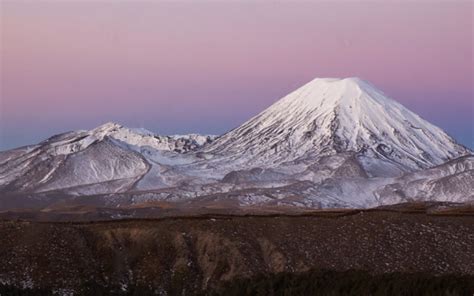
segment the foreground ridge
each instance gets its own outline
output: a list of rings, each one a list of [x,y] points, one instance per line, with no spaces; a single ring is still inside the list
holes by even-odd
[[[352,279],[368,278],[364,274],[380,277],[393,275],[395,280],[414,278],[432,284],[435,276],[450,279],[450,291],[472,289],[472,277],[474,273],[473,260],[473,216],[412,214],[405,212],[373,210],[351,215],[329,217],[319,216],[242,217],[230,216],[217,216],[204,219],[179,218],[160,220],[141,220],[86,223],[43,223],[12,221],[0,221],[0,233],[2,240],[0,247],[0,289],[12,287],[50,291],[46,295],[59,290],[82,295],[94,295],[103,292],[131,295],[143,292],[165,291],[170,295],[198,295],[202,292],[227,291],[225,284],[232,286],[238,284],[238,279],[244,277],[249,280],[249,287],[253,287],[253,280],[258,281],[259,275],[278,276],[285,273],[299,274],[314,269],[331,270],[330,277],[348,270],[354,271]]]

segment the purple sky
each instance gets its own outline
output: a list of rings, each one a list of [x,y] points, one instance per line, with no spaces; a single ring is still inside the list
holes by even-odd
[[[220,134],[238,125],[297,87],[316,77],[346,77],[357,76],[370,81],[390,96],[433,123],[441,127],[463,144],[474,148],[473,5],[471,1],[373,1],[293,3],[217,3],[191,2],[169,3],[125,1],[1,1],[0,150],[37,142],[59,132],[77,129],[88,129],[108,121],[115,121],[130,127],[143,127],[162,134],[194,132]]]

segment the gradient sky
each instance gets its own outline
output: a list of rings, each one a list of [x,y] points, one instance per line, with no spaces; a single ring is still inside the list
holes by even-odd
[[[123,1],[0,1],[1,14],[0,79],[0,150],[38,142],[56,133],[77,129],[89,129],[108,121],[115,121],[130,127],[143,127],[161,134],[194,132],[220,134],[238,125],[297,87],[316,77],[346,77],[357,76],[370,81],[386,93],[431,122],[441,127],[463,144],[474,148],[473,1],[408,1],[258,2],[211,3],[191,1],[178,3]]]

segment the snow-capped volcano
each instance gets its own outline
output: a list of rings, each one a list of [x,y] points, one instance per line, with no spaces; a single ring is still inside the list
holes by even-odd
[[[196,205],[222,201],[235,205],[284,205],[314,207],[367,207],[413,200],[432,200],[466,202],[472,201],[474,174],[472,152],[457,143],[443,131],[388,97],[369,83],[357,78],[336,79],[330,78],[318,78],[297,89],[239,127],[219,137],[198,135],[164,136],[142,129],[127,128],[115,123],[108,123],[91,130],[70,132],[54,136],[36,145],[0,152],[0,209],[31,204],[46,206],[56,202],[78,202],[115,206],[160,200],[173,201],[189,201]]]
[[[333,78],[317,78],[284,97],[262,112],[242,125],[219,138],[206,150],[211,153],[229,155],[236,158],[241,158],[243,153],[250,162],[259,164],[280,163],[296,159],[303,156],[323,155],[350,151],[388,161],[405,169],[412,170],[430,167],[468,153],[466,148],[458,144],[442,130],[426,121],[386,95],[369,83],[358,78],[337,79]]]

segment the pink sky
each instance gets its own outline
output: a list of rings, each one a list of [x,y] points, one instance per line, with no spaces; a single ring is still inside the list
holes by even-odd
[[[357,76],[370,81],[388,94],[425,118],[443,128],[465,145],[474,147],[473,6],[472,1],[392,1],[373,1],[293,3],[263,3],[235,2],[230,4],[195,2],[168,3],[125,1],[1,1],[1,70],[0,149],[33,143],[59,132],[75,129],[87,129],[108,121],[116,121],[128,126],[144,127],[163,134],[194,132],[219,134],[238,125],[287,93],[316,77],[342,77]]]

